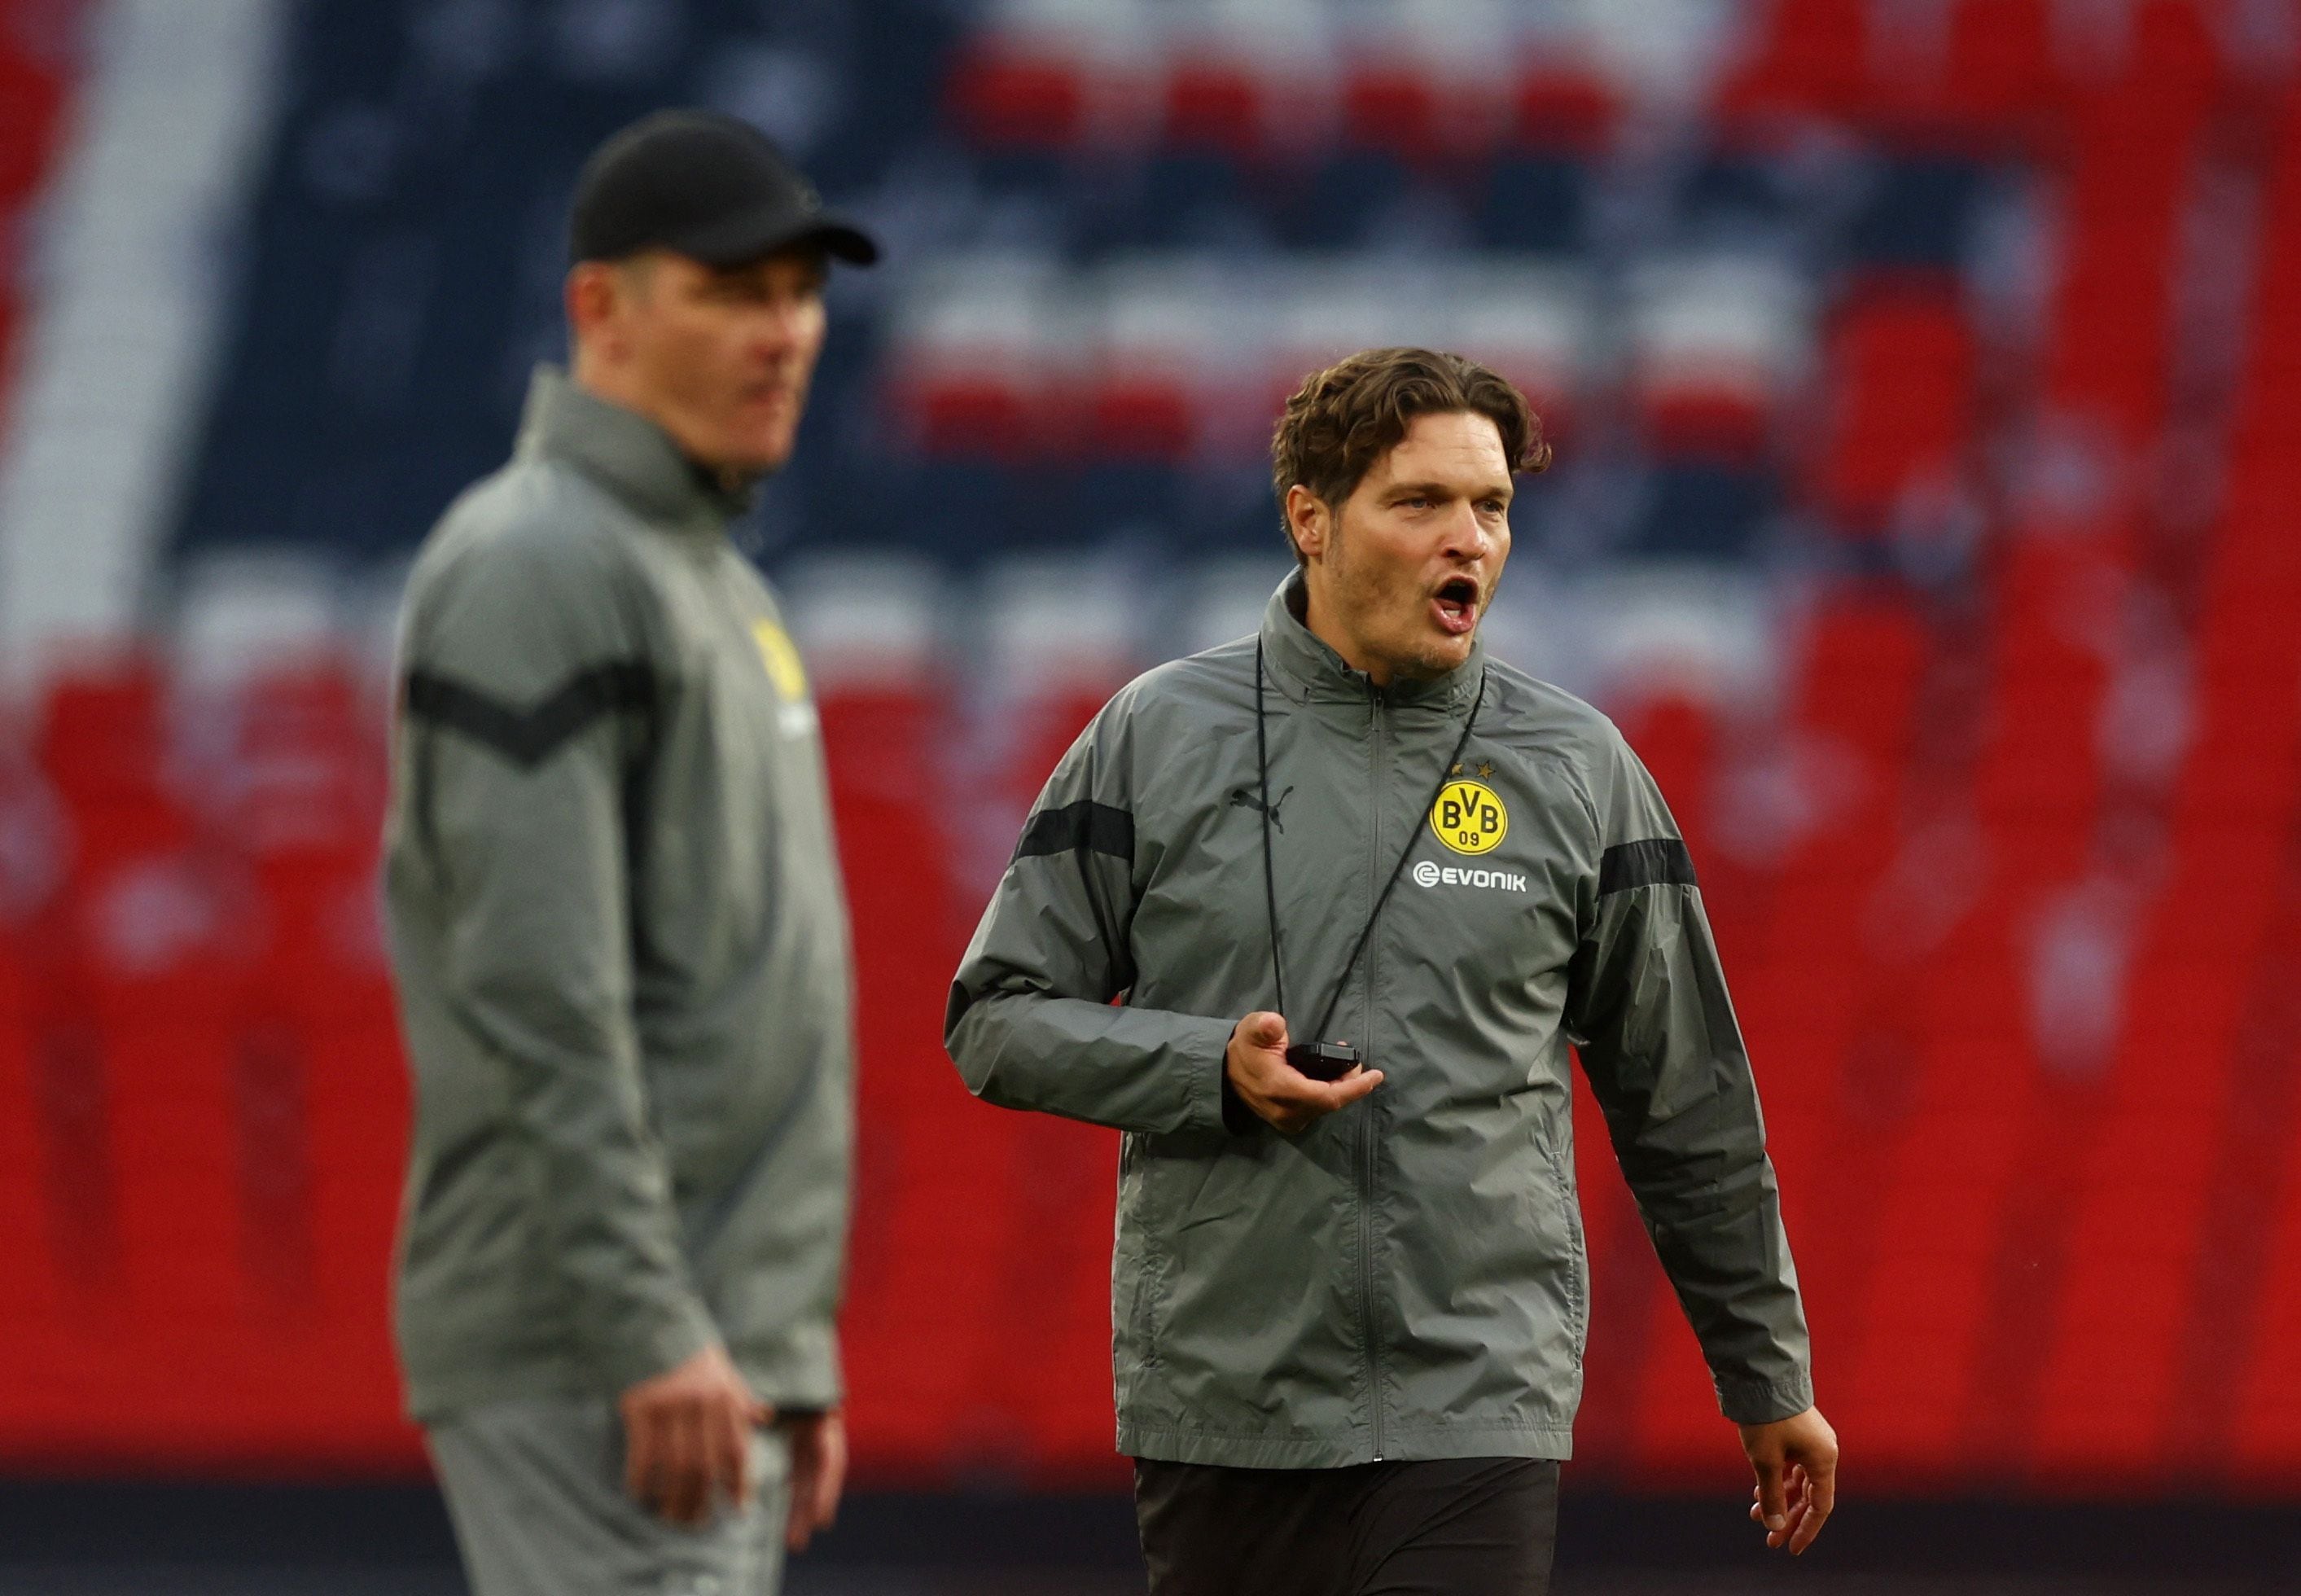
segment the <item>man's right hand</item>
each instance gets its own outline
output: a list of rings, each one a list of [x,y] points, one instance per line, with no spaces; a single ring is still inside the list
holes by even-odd
[[[1786,1545],[1793,1555],[1802,1554],[1817,1536],[1833,1510],[1839,1450],[1835,1431],[1814,1407],[1780,1422],[1739,1425],[1744,1446],[1756,1476],[1751,1517],[1766,1531],[1766,1544],[1772,1549]]]
[[[1385,1079],[1381,1071],[1355,1066],[1333,1082],[1306,1076],[1286,1062],[1287,1026],[1282,1015],[1260,1010],[1245,1015],[1234,1029],[1227,1047],[1226,1063],[1226,1076],[1241,1099],[1253,1113],[1284,1133],[1295,1134],[1317,1119],[1368,1096]]]
[[[753,1427],[773,1422],[773,1410],[757,1401],[724,1349],[715,1344],[701,1349],[674,1368],[631,1386],[621,1396],[618,1405],[625,1430],[627,1492],[674,1524],[701,1525],[709,1521],[722,1496],[732,1505],[746,1505],[751,1499],[750,1444]]]

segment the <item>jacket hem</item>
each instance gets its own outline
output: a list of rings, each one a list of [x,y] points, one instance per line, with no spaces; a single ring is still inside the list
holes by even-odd
[[[517,1366],[444,1375],[406,1375],[404,1408],[410,1419],[421,1426],[435,1424],[462,1411],[504,1400],[543,1397],[596,1397],[611,1400],[622,1393],[608,1379],[580,1360],[572,1358],[524,1361]],[[770,1371],[768,1366],[736,1351],[730,1356],[761,1402],[796,1412],[840,1408],[844,1399],[843,1384],[833,1369]]]
[[[573,1358],[526,1361],[515,1367],[433,1375],[406,1375],[405,1408],[410,1419],[420,1425],[433,1425],[463,1411],[508,1400],[560,1396],[596,1396],[608,1399],[619,1393],[609,1389],[608,1383]]]
[[[1117,1450],[1125,1456],[1153,1460],[1249,1468],[1305,1469],[1356,1466],[1377,1461],[1420,1461],[1489,1457],[1562,1461],[1571,1457],[1571,1425],[1500,1425],[1439,1424],[1407,1428],[1386,1427],[1385,1449],[1377,1458],[1369,1433],[1249,1435],[1120,1422],[1117,1434]]]

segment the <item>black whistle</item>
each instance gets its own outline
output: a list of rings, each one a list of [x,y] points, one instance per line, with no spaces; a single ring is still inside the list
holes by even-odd
[[[1298,1043],[1287,1047],[1284,1057],[1289,1065],[1309,1078],[1329,1082],[1338,1079],[1360,1063],[1357,1049],[1345,1043]]]

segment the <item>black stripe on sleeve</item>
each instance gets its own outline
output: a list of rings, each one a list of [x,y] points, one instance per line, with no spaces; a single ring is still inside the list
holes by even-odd
[[[1607,848],[1602,857],[1599,882],[1599,896],[1654,884],[1697,885],[1694,864],[1684,842],[1677,839],[1653,839]]]
[[[1017,845],[1016,859],[1078,851],[1093,851],[1132,862],[1134,848],[1134,820],[1127,811],[1086,799],[1062,807],[1042,810],[1031,817]]]
[[[535,767],[605,714],[620,711],[652,709],[657,695],[653,667],[643,660],[609,663],[580,672],[528,708],[517,708],[465,684],[419,671],[410,673],[405,684],[405,708],[411,716],[456,732],[490,748],[523,769]]]

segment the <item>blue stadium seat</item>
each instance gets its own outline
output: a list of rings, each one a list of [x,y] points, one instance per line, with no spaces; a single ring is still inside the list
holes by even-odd
[[[1065,152],[1032,148],[1002,148],[977,153],[974,157],[975,178],[986,195],[994,199],[1026,198],[1051,205],[1067,204],[1072,180],[1072,160]]]
[[[1414,174],[1401,157],[1385,151],[1351,148],[1317,164],[1305,177],[1290,184],[1277,204],[1281,240],[1292,248],[1337,249],[1363,242],[1371,225],[1383,212],[1401,203],[1415,187]]]
[[[1894,159],[1884,166],[1853,224],[1847,245],[1855,259],[1865,266],[1951,271],[1960,270],[1968,254],[1975,211],[1987,186],[1984,170],[1969,160],[1931,156]]]
[[[1748,557],[1761,536],[1774,500],[1774,485],[1764,473],[1706,464],[1667,464],[1656,468],[1649,480],[1641,514],[1636,519],[1626,553],[1646,556],[1693,557],[1732,561]]]
[[[1079,534],[1089,538],[1110,531],[1155,529],[1159,539],[1171,538],[1178,518],[1183,491],[1181,473],[1173,466],[1163,462],[1109,460],[1091,463],[1081,468],[1073,489],[1073,501],[1077,507]]]
[[[1217,150],[1199,149],[1157,153],[1144,164],[1139,193],[1129,196],[1132,226],[1126,241],[1139,247],[1186,248],[1247,245],[1268,235],[1262,203],[1252,191],[1237,161]]]
[[[1513,154],[1500,157],[1487,171],[1478,209],[1478,237],[1488,247],[1516,251],[1570,253],[1581,251],[1587,242],[1589,173],[1581,162],[1558,155]]]
[[[1696,163],[1685,178],[1678,194],[1674,230],[1682,241],[1696,244],[1728,243],[1778,238],[1794,230],[1803,220],[1786,174],[1767,160],[1742,155],[1713,155]]]
[[[1087,540],[1090,522],[1080,514],[1076,473],[1057,463],[1035,462],[1011,464],[979,459],[936,459],[903,467],[893,480],[899,517],[888,539],[894,547],[930,555],[948,564],[966,567],[1009,553],[1073,547]]]

